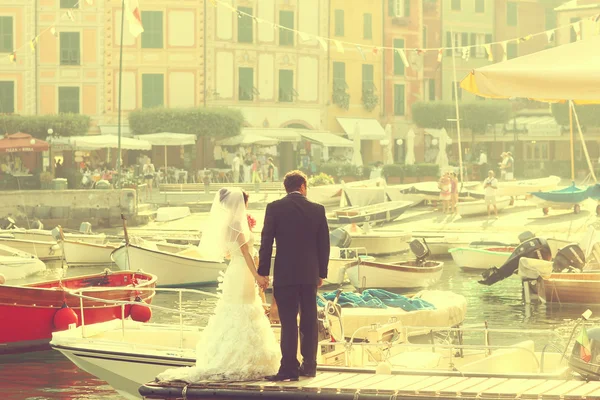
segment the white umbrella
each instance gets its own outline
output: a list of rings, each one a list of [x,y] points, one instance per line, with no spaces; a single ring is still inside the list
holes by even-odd
[[[136,135],[135,139],[146,140],[154,146],[164,146],[164,163],[165,171],[167,168],[167,146],[178,146],[191,145],[195,144],[197,139],[196,135],[192,134],[175,133],[167,132],[163,132],[154,134]]]
[[[387,147],[386,151],[385,164],[389,165],[394,163],[393,146],[395,142],[394,141],[392,135],[392,128],[390,124],[387,124],[385,128],[387,142],[388,142],[386,147]]]
[[[451,139],[444,128],[439,131],[438,140],[439,151],[436,160],[436,164],[438,164],[441,172],[442,171],[446,170],[449,164],[448,158],[446,150],[447,146],[452,143]]]
[[[357,123],[356,123],[354,131],[353,139],[354,143],[353,150],[352,164],[359,167],[363,166],[363,163],[361,153],[361,140],[359,124]]]
[[[413,130],[412,129],[407,133],[406,140],[406,148],[405,165],[413,165],[415,162],[415,151],[414,146],[415,136],[416,136]]]

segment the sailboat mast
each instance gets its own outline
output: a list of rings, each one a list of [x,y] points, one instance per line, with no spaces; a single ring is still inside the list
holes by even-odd
[[[453,74],[454,96],[456,119],[456,124],[458,145],[459,161],[459,169],[460,179],[461,183],[464,182],[463,170],[462,149],[461,137],[460,120],[460,116],[458,100],[458,87],[456,67],[455,53],[456,47],[456,39],[453,31],[451,31],[452,43],[452,56]]]
[[[121,163],[121,138],[122,134],[121,127],[121,117],[122,95],[122,83],[123,51],[124,33],[125,5],[125,0],[122,0],[121,23],[120,51],[119,56],[119,73],[118,96],[118,145],[116,165],[117,179],[117,183],[116,187],[119,187],[122,182],[121,172],[122,168]]]
[[[572,109],[570,101],[569,102],[569,110],[570,140],[570,144],[571,174],[573,185],[575,181],[574,155],[574,144],[573,123],[573,109]]]

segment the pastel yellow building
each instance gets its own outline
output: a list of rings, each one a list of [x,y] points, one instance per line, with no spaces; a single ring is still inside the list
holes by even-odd
[[[557,26],[561,28],[556,31],[556,36],[555,40],[557,45],[565,44],[593,36],[598,33],[598,24],[595,20],[597,15],[600,14],[600,3],[596,0],[571,0],[555,8],[557,19]],[[571,24],[577,24],[572,27]]]
[[[382,23],[383,1],[335,0],[331,0],[329,12],[329,38],[339,41],[355,43],[359,46],[343,45],[344,51],[340,52],[334,43],[330,43],[328,51],[329,72],[328,79],[329,102],[327,121],[328,130],[341,134],[346,133],[352,137],[355,124],[358,122],[362,139],[362,153],[365,163],[381,159],[381,147],[378,140],[383,139],[383,129],[379,123],[381,111],[380,107],[383,95],[382,69],[384,53],[373,48],[381,47],[383,43]]]

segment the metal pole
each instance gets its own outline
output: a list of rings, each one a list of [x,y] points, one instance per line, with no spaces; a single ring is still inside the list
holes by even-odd
[[[121,117],[122,95],[122,77],[123,55],[124,27],[125,5],[125,0],[122,0],[122,7],[121,30],[120,44],[119,61],[119,75],[118,98],[118,146],[116,168],[117,172],[117,176],[116,187],[120,187],[121,179],[121,132]]]
[[[460,182],[464,182],[463,169],[462,148],[461,139],[460,120],[458,100],[458,85],[456,71],[455,51],[456,47],[455,39],[453,31],[451,31],[452,43],[452,53],[453,73],[455,100],[456,123],[459,157]]]
[[[570,144],[571,166],[571,174],[573,185],[575,181],[574,155],[574,144],[573,123],[573,108],[572,108],[569,103],[569,111],[570,133]]]

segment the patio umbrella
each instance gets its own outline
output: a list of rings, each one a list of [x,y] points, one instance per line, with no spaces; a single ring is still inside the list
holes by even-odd
[[[21,132],[4,136],[4,138],[0,139],[0,153],[29,152],[41,152],[49,150],[49,144],[45,141],[33,138],[31,135]]]
[[[414,146],[415,136],[416,136],[413,130],[412,129],[407,133],[406,140],[406,150],[405,165],[411,165],[415,164],[415,151]]]
[[[356,123],[355,128],[353,134],[353,145],[354,143],[353,149],[352,164],[358,167],[362,167],[363,163],[361,153],[361,143],[360,128],[358,123]]]
[[[196,135],[192,134],[175,133],[167,132],[161,132],[152,134],[136,135],[135,138],[138,139],[148,141],[151,145],[155,146],[164,146],[164,157],[165,171],[167,167],[167,146],[178,146],[191,145],[195,144],[197,139]]]
[[[385,128],[387,143],[388,141],[386,151],[385,164],[389,165],[394,163],[393,147],[394,143],[392,131],[392,128],[390,124],[387,124]]]
[[[257,145],[268,146],[277,145],[279,142],[279,140],[272,138],[267,137],[253,134],[242,134],[230,138],[224,139],[218,142],[221,145],[229,146],[248,145]]]
[[[452,143],[451,139],[444,128],[439,131],[438,140],[438,145],[439,149],[438,154],[436,160],[436,164],[438,164],[440,168],[440,172],[446,170],[449,164],[447,153],[447,146]]]

